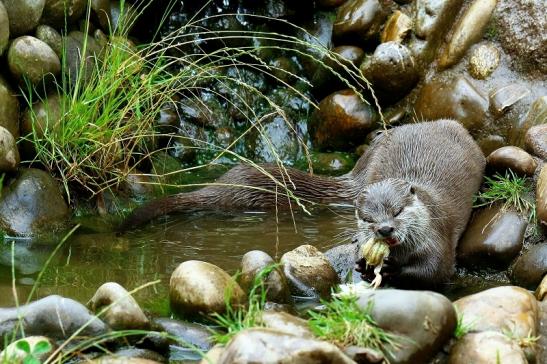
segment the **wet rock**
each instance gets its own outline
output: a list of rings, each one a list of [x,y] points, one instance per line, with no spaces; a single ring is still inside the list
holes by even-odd
[[[19,165],[20,159],[18,148],[14,136],[5,128],[0,126],[0,172],[4,172],[15,171]]]
[[[487,44],[482,44],[473,49],[469,61],[469,74],[476,79],[485,79],[491,75],[498,66],[500,58],[500,53],[494,44],[490,43],[485,43]]]
[[[499,116],[503,114],[512,106],[519,101],[526,97],[530,95],[530,91],[527,87],[517,84],[511,84],[496,89],[490,93],[489,97],[490,103],[490,110],[495,114]]]
[[[55,180],[46,172],[36,169],[24,169],[19,173],[18,177],[3,189],[0,201],[0,227],[9,234],[29,236],[27,235],[36,235],[42,232],[51,232],[62,227],[66,226],[70,211]]]
[[[0,126],[6,128],[16,139],[19,135],[19,103],[15,93],[7,81],[0,75]]]
[[[337,7],[343,4],[346,0],[318,0],[317,3],[320,7],[327,8],[332,8]]]
[[[87,0],[46,0],[41,21],[43,23],[59,27],[64,26],[66,21],[67,23],[71,23],[79,19],[84,13],[87,2]]]
[[[371,106],[363,101],[360,96],[350,89],[336,92],[328,96],[321,101],[319,105],[319,109],[314,111],[309,126],[310,134],[317,148],[322,149],[348,150],[361,144],[370,130],[377,124],[378,116]]]
[[[342,62],[347,65],[353,64],[351,65],[357,66],[363,61],[365,54],[362,48],[356,46],[347,45],[343,46],[339,46],[332,49],[332,52],[336,54],[340,57]],[[330,64],[335,70],[340,71],[340,68],[336,68],[336,64]]]
[[[2,0],[8,13],[10,30],[11,37],[15,37],[26,33],[36,28],[42,15],[45,3],[45,0]]]
[[[526,133],[525,142],[527,149],[531,151],[535,155],[547,161],[547,122],[546,124],[534,126],[529,129]]]
[[[129,33],[133,27],[138,16],[138,10],[130,4],[124,1],[123,2],[123,8],[122,5],[122,1],[118,0],[110,0],[110,7],[108,15],[108,23],[105,24],[101,19],[104,20],[105,17],[99,18],[101,27],[106,31],[109,30],[111,34],[121,26],[119,25],[123,25],[123,29]]]
[[[343,349],[345,354],[357,363],[362,364],[374,364],[379,363],[377,364],[385,363],[385,356],[381,352],[371,349],[362,347],[354,346],[350,346]]]
[[[540,223],[547,226],[547,164],[544,164],[539,175],[537,180],[536,195],[536,206],[537,218]]]
[[[242,364],[260,363],[266,361],[271,364],[323,363],[342,364],[349,364],[354,362],[342,353],[335,345],[325,342],[313,339],[303,338],[269,329],[261,329],[258,328],[245,330],[237,334],[230,342],[222,353],[217,363],[220,364],[237,363]]]
[[[413,291],[390,289],[370,290],[360,294],[357,304],[364,309],[372,302],[371,314],[378,326],[383,329],[405,338],[400,342],[401,348],[386,355],[391,362],[398,363],[426,363],[434,356],[451,337],[456,326],[456,313],[452,304],[447,298],[437,293],[425,291]]]
[[[156,363],[167,363],[166,358],[159,354],[155,352],[150,350],[132,347],[129,347],[118,350],[112,354],[112,358],[122,359],[126,360],[130,363],[133,363],[135,359],[144,359]]]
[[[333,34],[335,38],[347,37],[356,38],[363,42],[378,37],[382,25],[387,16],[387,12],[378,0],[348,0],[337,9],[336,19],[334,23]]]
[[[84,42],[86,51],[89,55],[95,55],[93,56],[99,55],[102,51],[102,46],[92,37],[80,31],[72,31],[67,35],[71,38],[77,41],[81,46],[82,52],[84,48]]]
[[[371,57],[367,58],[361,66],[361,70],[366,78],[372,83],[373,87],[382,99],[388,99],[392,101],[396,101],[409,91],[417,82],[419,78],[418,70],[413,57],[408,48],[401,44],[396,42],[389,42],[385,43],[381,43],[376,49]]]
[[[278,57],[273,59],[268,63],[271,68],[271,74],[278,80],[287,84],[293,83],[296,79],[295,77],[298,73],[298,65],[291,58],[285,57]]]
[[[463,325],[472,325],[473,332],[482,332],[493,331],[501,333],[510,333],[515,340],[523,339],[528,337],[537,335],[538,307],[535,297],[528,290],[515,286],[504,286],[490,289],[468,296],[462,298],[454,302],[463,320]]]
[[[111,327],[116,330],[148,329],[150,325],[149,321],[136,301],[122,286],[114,282],[109,282],[101,285],[87,305],[93,312],[97,313],[109,306],[103,317],[104,321]]]
[[[336,246],[326,251],[325,255],[337,273],[341,282],[355,282],[361,280],[359,272],[355,271],[355,263],[358,259],[359,246],[356,244],[349,243]]]
[[[543,277],[547,272],[547,243],[540,243],[542,244],[533,245],[516,260],[513,266],[511,278],[514,283],[526,288],[535,289],[541,281]]]
[[[0,2],[0,56],[1,56],[6,48],[7,48],[10,35],[9,23],[8,14],[6,9],[2,2]]]
[[[402,42],[404,38],[408,35],[412,28],[412,21],[410,17],[398,10],[396,10],[391,16],[386,23],[381,35],[381,43],[392,41],[397,42]]]
[[[251,289],[254,283],[257,279],[264,284],[264,289],[266,289],[266,299],[273,302],[282,303],[290,302],[290,290],[286,279],[282,272],[278,267],[274,267],[275,261],[264,251],[254,250],[246,253],[242,258],[241,269],[241,274],[239,280],[241,286],[247,293]],[[259,278],[259,274],[265,269],[272,270],[266,275]]]
[[[532,176],[536,169],[537,165],[536,161],[532,157],[532,156],[522,149],[514,146],[506,146],[493,151],[487,158],[487,165],[495,170],[502,171],[509,169],[518,175]]]
[[[327,12],[318,12],[313,14],[313,18],[301,25],[304,31],[297,31],[296,35],[298,39],[302,39],[307,46],[302,47],[302,51],[306,56],[299,58],[307,75],[311,77],[318,69],[319,65],[317,61],[325,61],[326,50],[327,50],[332,48],[333,28],[333,18]]]
[[[54,350],[54,345],[49,338],[42,336],[27,336],[23,339],[20,339],[8,345],[0,354],[0,358],[6,363],[25,363],[25,359],[29,353],[18,348],[18,347],[23,341],[27,343],[31,353],[35,353],[38,348],[39,354],[33,356],[38,360],[39,363],[43,363]],[[42,350],[40,349],[45,346],[50,348],[50,350]]]
[[[47,128],[50,134],[58,130],[63,114],[62,100],[58,93],[52,93],[42,100],[38,102],[24,112],[21,124],[21,130],[23,137],[33,133],[39,138],[44,136],[44,132]]]
[[[469,7],[453,28],[452,35],[445,48],[439,60],[439,67],[444,68],[452,66],[460,60],[467,51],[469,47],[481,39],[498,0],[475,0]]]
[[[355,161],[352,155],[348,153],[334,152],[329,153],[313,152],[309,154],[309,159],[305,157],[297,161],[294,167],[304,170],[309,170],[310,161],[314,173],[321,174],[325,174],[331,176],[338,176],[350,172],[355,164]]]
[[[536,289],[534,294],[537,300],[542,302],[547,294],[547,276],[544,276],[540,283]]]
[[[8,52],[8,62],[10,71],[21,84],[24,84],[24,78],[27,78],[31,83],[35,85],[42,81],[46,76],[51,75],[55,76],[59,74],[61,67],[59,58],[51,48],[44,42],[32,36],[23,36],[14,40],[11,45]]]
[[[505,138],[500,135],[494,134],[490,134],[479,139],[477,142],[483,153],[486,156],[490,155],[494,151],[505,146],[506,146],[507,142]]]
[[[348,80],[352,79],[351,72],[356,72],[359,66],[363,61],[365,53],[361,47],[347,45],[335,47],[331,51],[331,55],[323,60],[326,67],[318,67],[312,79],[314,93],[319,97],[325,96],[331,93],[335,89],[342,89],[348,87],[348,85],[338,78],[333,72],[333,71],[341,75],[344,79]],[[328,69],[329,66],[332,70]]]
[[[171,338],[169,338],[170,344],[176,344],[186,346],[189,344],[203,351],[206,351],[212,348],[214,344],[210,329],[203,325],[165,318],[158,318],[153,320],[153,329],[160,332],[166,332],[170,336],[180,341],[173,343]]]
[[[89,364],[160,364],[162,363],[154,360],[145,359],[141,358],[135,358],[117,357],[114,355],[107,355],[109,356],[104,356],[100,358],[88,361]]]
[[[458,262],[464,265],[480,268],[487,265],[499,267],[506,267],[520,251],[523,244],[525,231],[528,224],[526,218],[517,212],[513,210],[504,209],[501,205],[497,205],[482,209],[474,215],[462,237],[457,249]]]
[[[99,319],[89,314],[88,310],[81,304],[71,299],[55,295],[51,295],[18,308],[0,308],[0,332],[3,337],[8,334],[12,334],[16,326],[20,323],[26,335],[43,335],[51,338],[62,339],[66,339],[82,328],[79,335],[84,336],[98,336],[107,333],[107,326]],[[21,322],[18,318],[22,318]]]
[[[299,156],[300,146],[298,138],[295,132],[295,126],[287,119],[280,116],[276,116],[270,121],[263,123],[263,134],[258,135],[255,140],[254,155],[254,160],[260,161],[266,163],[274,163],[279,158],[284,161],[294,161]]]
[[[172,311],[177,314],[183,316],[194,316],[201,314],[222,313],[226,310],[225,295],[230,294],[230,300],[232,304],[236,305],[243,302],[245,295],[243,291],[240,287],[228,274],[218,267],[212,264],[200,261],[192,260],[180,264],[171,275],[170,284],[170,303]]]
[[[154,191],[154,178],[138,170],[135,169],[126,175],[125,174],[125,179],[121,185],[121,189],[128,192],[131,196],[139,198],[152,196]],[[113,148],[112,154],[121,157],[122,147],[117,148]]]
[[[434,38],[439,33],[443,33],[445,29],[449,29],[450,26],[454,19],[454,14],[456,13],[462,2],[461,0],[417,0],[415,10],[415,31],[417,36],[423,39],[427,39]]]
[[[511,55],[510,59],[520,65],[533,69],[537,69],[543,73],[547,72],[547,36],[545,30],[547,27],[547,20],[545,16],[545,4],[541,1],[515,0],[499,0],[497,5],[495,14],[497,35],[503,48]]]
[[[110,0],[91,0],[91,8],[95,13],[103,30],[107,31],[110,29],[108,25],[109,24],[110,6],[111,8]]]
[[[53,27],[46,25],[40,25],[36,30],[36,38],[48,44],[55,53],[61,59],[63,53],[62,46],[62,37],[60,33],[56,31]]]
[[[313,334],[310,329],[307,321],[305,320],[285,312],[276,312],[271,311],[267,312],[263,312],[260,316],[258,320],[264,327],[286,333],[286,334],[293,335],[304,338],[314,338]]]
[[[297,296],[316,297],[326,298],[330,295],[332,287],[338,283],[338,277],[327,258],[321,252],[311,245],[304,245],[284,254],[280,261],[283,266],[283,271],[288,280],[292,294]]]
[[[464,77],[459,77],[449,82],[441,81],[433,81],[423,86],[421,90],[415,105],[415,111],[419,118],[427,120],[434,120],[444,118],[448,118],[457,120],[463,124],[468,130],[473,130],[480,129],[483,125],[488,107],[488,100]]]
[[[487,364],[501,362],[520,364],[527,364],[528,362],[524,353],[518,344],[507,336],[497,332],[487,331],[485,332],[468,334],[456,342],[455,346],[451,350],[447,364],[466,364],[470,363],[477,364]]]
[[[541,96],[533,101],[526,115],[515,120],[508,131],[508,136],[510,144],[515,146],[524,147],[526,141],[526,149],[544,159],[547,159],[547,137],[544,136],[547,134],[547,127],[543,126],[544,130],[536,135],[541,138],[537,140],[540,141],[542,136],[544,139],[543,156],[539,154],[536,154],[536,150],[541,151],[541,146],[535,147],[532,145],[528,145],[528,141],[526,138],[527,133],[531,127],[537,126],[537,131],[541,130],[541,124],[545,124],[545,120],[547,120],[547,96]]]

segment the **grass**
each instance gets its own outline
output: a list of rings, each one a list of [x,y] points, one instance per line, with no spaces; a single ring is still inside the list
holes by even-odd
[[[345,297],[335,298],[329,302],[324,302],[325,308],[322,312],[309,311],[310,318],[309,323],[312,332],[320,339],[328,341],[343,347],[354,345],[371,349],[388,354],[399,348],[401,338],[393,334],[387,332],[377,326],[371,315],[372,302],[364,309],[357,304],[357,297]]]
[[[503,203],[503,209],[513,208],[518,212],[528,217],[530,222],[536,222],[536,214],[535,203],[533,199],[533,190],[527,177],[518,177],[510,170],[504,176],[496,174],[492,177],[485,177],[485,190],[479,193],[475,198],[474,207],[490,206],[496,203]]]
[[[454,331],[453,335],[456,339],[460,339],[472,330],[475,324],[474,322],[470,322],[468,323],[464,322],[464,317],[462,313],[456,308],[457,320],[456,327]]]

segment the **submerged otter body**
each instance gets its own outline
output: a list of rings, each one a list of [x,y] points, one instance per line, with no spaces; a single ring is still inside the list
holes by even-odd
[[[242,165],[234,167],[212,185],[193,192],[177,194],[153,201],[135,210],[122,226],[123,231],[162,215],[194,209],[262,209],[296,207],[296,202],[325,204],[336,203],[356,204],[358,223],[351,260],[358,260],[358,247],[374,235],[390,242],[390,258],[384,270],[387,279],[397,286],[412,282],[416,284],[432,285],[446,281],[453,274],[456,245],[470,217],[473,196],[478,190],[482,181],[485,162],[482,152],[468,133],[459,123],[449,120],[440,120],[396,127],[380,134],[365,154],[360,158],[352,172],[337,178],[315,176],[299,171],[274,165],[260,165],[256,167]],[[366,269],[362,267],[362,273],[366,276]]]

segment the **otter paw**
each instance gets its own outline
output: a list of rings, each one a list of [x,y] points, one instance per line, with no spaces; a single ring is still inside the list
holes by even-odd
[[[392,258],[388,257],[388,258],[384,260],[381,272],[379,273],[384,277],[382,278],[387,278],[396,276],[400,274],[401,270],[401,268]]]

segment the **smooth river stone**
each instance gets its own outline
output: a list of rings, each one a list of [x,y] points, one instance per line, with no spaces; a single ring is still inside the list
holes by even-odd
[[[398,42],[402,42],[404,38],[408,35],[412,28],[412,20],[410,17],[398,10],[396,10],[391,16],[386,23],[381,35],[381,42],[387,42],[391,41]]]
[[[334,23],[333,33],[334,37],[339,38],[347,36],[352,36],[364,41],[378,36],[381,27],[387,15],[386,11],[378,0],[348,0],[337,9],[336,19]]]
[[[545,161],[547,161],[547,123],[535,126],[529,128],[525,136],[525,140],[526,148],[532,152],[535,155],[541,158]],[[547,112],[544,112],[543,116],[547,117]]]
[[[442,33],[447,29],[448,29],[454,20],[454,14],[457,13],[459,7],[461,6],[462,0],[416,0],[415,13],[414,18],[416,35],[420,38],[427,39],[435,37],[438,33]]]
[[[517,343],[504,334],[492,331],[478,333],[470,333],[459,339],[452,348],[448,360],[448,364],[490,364],[497,363],[501,358],[501,363],[522,364],[529,364],[523,351]]]
[[[485,79],[492,74],[499,65],[500,57],[500,53],[494,44],[490,43],[482,44],[473,49],[469,61],[469,73],[476,79]]]
[[[32,36],[23,36],[14,40],[11,45],[8,52],[8,64],[11,72],[22,86],[26,77],[34,86],[40,83],[46,76],[51,75],[55,76],[59,74],[61,69],[61,64],[59,58],[48,44]]]
[[[547,243],[542,243],[532,246],[517,259],[512,267],[511,275],[512,281],[520,286],[531,289],[535,289],[541,281],[543,277],[547,272]]]
[[[16,95],[9,83],[0,75],[0,126],[6,128],[16,139],[19,135],[19,102]]]
[[[17,144],[15,139],[13,135],[5,128],[0,126],[0,172],[11,172],[16,171],[20,161],[20,157]]]
[[[506,146],[493,151],[487,158],[487,166],[498,171],[504,172],[508,169],[512,170],[515,174],[523,176],[532,176],[536,170],[537,164],[530,154],[520,148],[513,146]]]
[[[536,209],[538,221],[543,225],[547,226],[547,164],[544,164],[539,175],[537,180],[536,195]]]
[[[2,55],[4,51],[7,47],[10,35],[9,22],[8,14],[6,9],[2,2],[0,0],[0,56]]]
[[[38,26],[40,19],[42,15],[46,0],[2,0],[8,13],[11,37],[15,37],[29,32]]]

